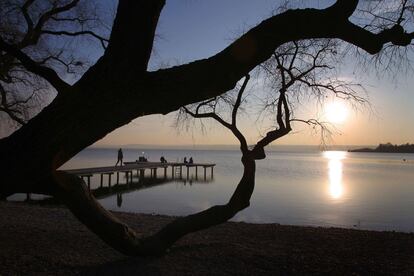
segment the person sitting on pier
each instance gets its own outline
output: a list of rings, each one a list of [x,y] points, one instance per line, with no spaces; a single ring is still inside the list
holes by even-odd
[[[165,156],[161,156],[160,161],[162,163],[167,163],[167,160],[163,157]]]
[[[148,159],[144,156],[140,156],[138,160],[138,162],[148,162]]]
[[[193,164],[193,159],[194,158],[190,157],[189,162],[189,164]]]
[[[184,157],[183,163],[186,164],[188,163],[187,158],[188,157]]]
[[[116,167],[118,164],[119,162],[122,167],[123,165],[123,153],[121,147],[118,151],[118,159],[115,165]]]

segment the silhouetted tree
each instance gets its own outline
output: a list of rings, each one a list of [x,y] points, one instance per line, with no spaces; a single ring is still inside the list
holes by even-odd
[[[82,2],[78,0],[45,1],[35,0],[1,2],[14,4],[16,13],[25,21],[23,40],[16,40],[1,28],[0,46],[1,68],[19,68],[33,76],[40,78],[56,90],[57,96],[42,111],[8,137],[0,140],[1,196],[5,197],[18,192],[28,192],[50,194],[60,198],[77,217],[82,222],[111,246],[127,255],[148,255],[161,254],[178,239],[187,233],[199,230],[224,221],[248,205],[254,182],[255,160],[264,157],[264,146],[290,131],[289,110],[283,111],[283,118],[277,117],[279,128],[270,132],[250,150],[235,126],[235,115],[228,127],[240,140],[243,156],[244,174],[234,194],[227,205],[213,207],[203,212],[178,219],[150,237],[142,237],[101,207],[89,192],[80,178],[55,170],[77,153],[115,129],[138,117],[157,113],[166,114],[188,104],[202,102],[221,95],[231,89],[254,68],[269,59],[280,46],[288,42],[317,38],[334,38],[347,42],[372,55],[386,53],[376,60],[389,57],[391,62],[402,53],[397,50],[410,45],[414,34],[408,32],[412,9],[411,1],[392,1],[395,5],[386,5],[391,1],[363,1],[357,10],[358,0],[339,0],[324,10],[310,9],[288,10],[267,19],[245,33],[223,50],[212,57],[165,69],[149,72],[147,68],[152,49],[156,26],[165,0],[120,0],[108,42],[93,32],[74,31],[74,26],[68,30],[50,29],[55,24],[77,18],[67,17]],[[56,64],[70,65],[65,61],[61,62],[52,58],[44,62],[36,48],[45,35],[73,36],[78,34],[91,36],[99,40],[106,48],[102,57],[72,84],[64,81]],[[278,99],[279,111],[288,107],[283,96]],[[363,18],[348,19],[355,13],[363,14]],[[31,47],[21,47],[30,40]],[[1,76],[11,74],[9,69]],[[55,60],[57,64],[47,63]]]
[[[62,43],[60,37],[64,36],[74,39],[85,41],[89,37],[95,39],[105,48],[108,40],[97,34],[96,31],[100,31],[97,26],[101,24],[101,20],[97,13],[96,4],[84,1],[40,1],[2,0],[0,4],[0,27],[1,39],[19,50],[32,57],[34,64],[51,67],[63,76],[68,77],[84,72],[89,61],[84,57],[75,57],[73,47],[66,41]],[[50,95],[54,89],[53,85],[49,85],[42,76],[31,71],[21,61],[8,51],[1,50],[0,55],[0,118],[22,125],[42,106],[42,102],[48,102]]]
[[[196,104],[182,107],[178,117],[178,122],[186,121],[188,115],[194,118],[203,119],[208,118],[213,119],[233,133],[239,142],[244,170],[243,176],[229,202],[221,206],[215,206],[198,214],[203,215],[202,226],[214,225],[226,221],[243,209],[249,206],[255,183],[255,160],[265,159],[265,147],[276,140],[288,134],[292,129],[292,123],[301,122],[318,128],[322,131],[330,132],[328,123],[314,118],[306,119],[296,118],[292,112],[305,94],[308,98],[313,95],[317,100],[322,101],[330,93],[338,97],[347,99],[359,103],[365,103],[365,99],[359,96],[351,83],[338,80],[334,74],[328,74],[329,71],[334,71],[334,67],[328,65],[336,58],[336,43],[331,40],[313,40],[307,41],[295,41],[284,45],[275,50],[271,58],[261,65],[260,73],[264,73],[269,78],[271,91],[268,100],[263,107],[265,111],[271,109],[269,116],[273,122],[274,128],[269,131],[253,145],[248,146],[246,138],[237,125],[237,115],[245,99],[245,92],[251,75],[246,75],[241,86],[227,93]]]

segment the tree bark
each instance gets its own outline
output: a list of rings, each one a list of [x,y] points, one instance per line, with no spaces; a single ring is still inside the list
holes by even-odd
[[[249,202],[254,188],[255,178],[255,160],[248,155],[244,155],[242,161],[244,168],[244,173],[233,195],[227,204],[215,206],[201,212],[177,219],[163,228],[158,232],[151,236],[147,236],[139,234],[118,219],[99,204],[81,179],[75,176],[62,172],[58,172],[49,180],[55,183],[53,186],[57,187],[56,196],[63,201],[66,205],[77,218],[104,241],[113,248],[124,254],[134,256],[157,256],[163,254],[175,242],[186,234],[201,230],[225,222],[231,218],[241,210],[249,206]]]
[[[212,57],[176,67],[150,72],[146,71],[152,48],[158,18],[165,0],[120,0],[117,14],[107,51],[73,86],[61,85],[57,80],[55,88],[60,92],[54,101],[26,124],[10,136],[0,140],[0,167],[2,171],[0,186],[0,198],[18,192],[33,192],[60,195],[75,214],[96,233],[117,249],[117,243],[121,244],[119,249],[127,254],[141,252],[130,244],[146,247],[136,240],[136,234],[105,212],[85,190],[78,181],[55,170],[79,152],[117,128],[140,116],[159,113],[166,114],[182,106],[220,95],[233,88],[239,80],[259,64],[268,59],[277,47],[289,41],[312,38],[339,38],[355,45],[373,54],[379,52],[384,44],[390,42],[400,46],[411,43],[411,35],[398,27],[375,34],[369,32],[348,21],[347,17],[353,14],[358,0],[339,0],[330,8],[323,10],[308,9],[304,10],[293,10],[271,17],[250,30],[222,51]],[[235,194],[227,205],[214,207],[199,214],[178,220],[155,235],[150,243],[155,252],[162,251],[186,233],[225,221],[247,205],[254,185],[254,161],[244,159],[245,172]],[[51,79],[52,86],[56,76],[46,69],[33,67],[33,73]],[[13,54],[13,50],[0,43],[0,50]],[[25,60],[30,64],[26,56],[14,53],[15,58]]]
[[[14,192],[50,189],[50,187],[40,187],[43,179],[81,150],[102,138],[108,133],[138,117],[149,114],[166,113],[173,111],[184,105],[207,99],[222,94],[235,86],[238,81],[257,65],[269,58],[274,49],[285,42],[301,39],[323,37],[333,37],[342,38],[367,50],[378,51],[380,44],[392,39],[390,35],[372,34],[354,25],[339,15],[340,11],[337,6],[322,10],[309,9],[303,10],[293,10],[271,17],[249,31],[221,52],[211,58],[155,72],[146,72],[142,68],[146,67],[150,55],[158,17],[164,4],[164,0],[121,0],[109,45],[103,57],[75,84],[64,93],[58,95],[55,100],[27,124],[0,143],[0,152],[4,157],[0,158],[0,164],[6,173],[0,187],[0,193],[7,194]],[[354,1],[337,1],[350,12],[354,7]],[[355,32],[361,35],[352,37]],[[12,160],[6,157],[13,156]]]

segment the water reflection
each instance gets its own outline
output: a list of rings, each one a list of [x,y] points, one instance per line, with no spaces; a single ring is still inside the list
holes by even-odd
[[[323,153],[325,158],[329,159],[328,167],[329,171],[329,192],[330,196],[334,199],[339,199],[343,196],[344,190],[342,181],[343,169],[343,165],[342,161],[346,156],[346,152],[342,151],[327,151]]]
[[[109,186],[101,186],[90,190],[97,199],[102,199],[110,197],[116,197],[116,205],[121,209],[123,202],[123,196],[126,194],[138,191],[172,183],[177,183],[186,186],[188,183],[191,187],[194,184],[212,183],[214,179],[212,176],[203,178],[199,178],[198,176],[193,176],[185,178],[181,176],[177,177],[170,177],[157,178],[155,174],[153,174],[149,177],[143,174],[139,175],[137,172],[137,175],[134,175],[131,182],[125,181],[125,183],[120,183],[115,185]]]
[[[117,196],[117,206],[120,208],[122,205],[123,198],[122,197],[122,193],[118,193]]]

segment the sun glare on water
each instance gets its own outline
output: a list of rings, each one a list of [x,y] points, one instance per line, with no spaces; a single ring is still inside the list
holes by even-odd
[[[325,151],[322,155],[329,160],[328,164],[329,180],[329,193],[332,199],[336,200],[340,199],[343,195],[344,191],[344,187],[342,178],[343,174],[343,165],[342,160],[346,158],[346,152],[340,151]]]
[[[332,102],[326,104],[324,109],[324,113],[325,117],[329,122],[334,123],[341,123],[345,122],[348,116],[348,112],[347,108],[343,103],[339,102]]]

